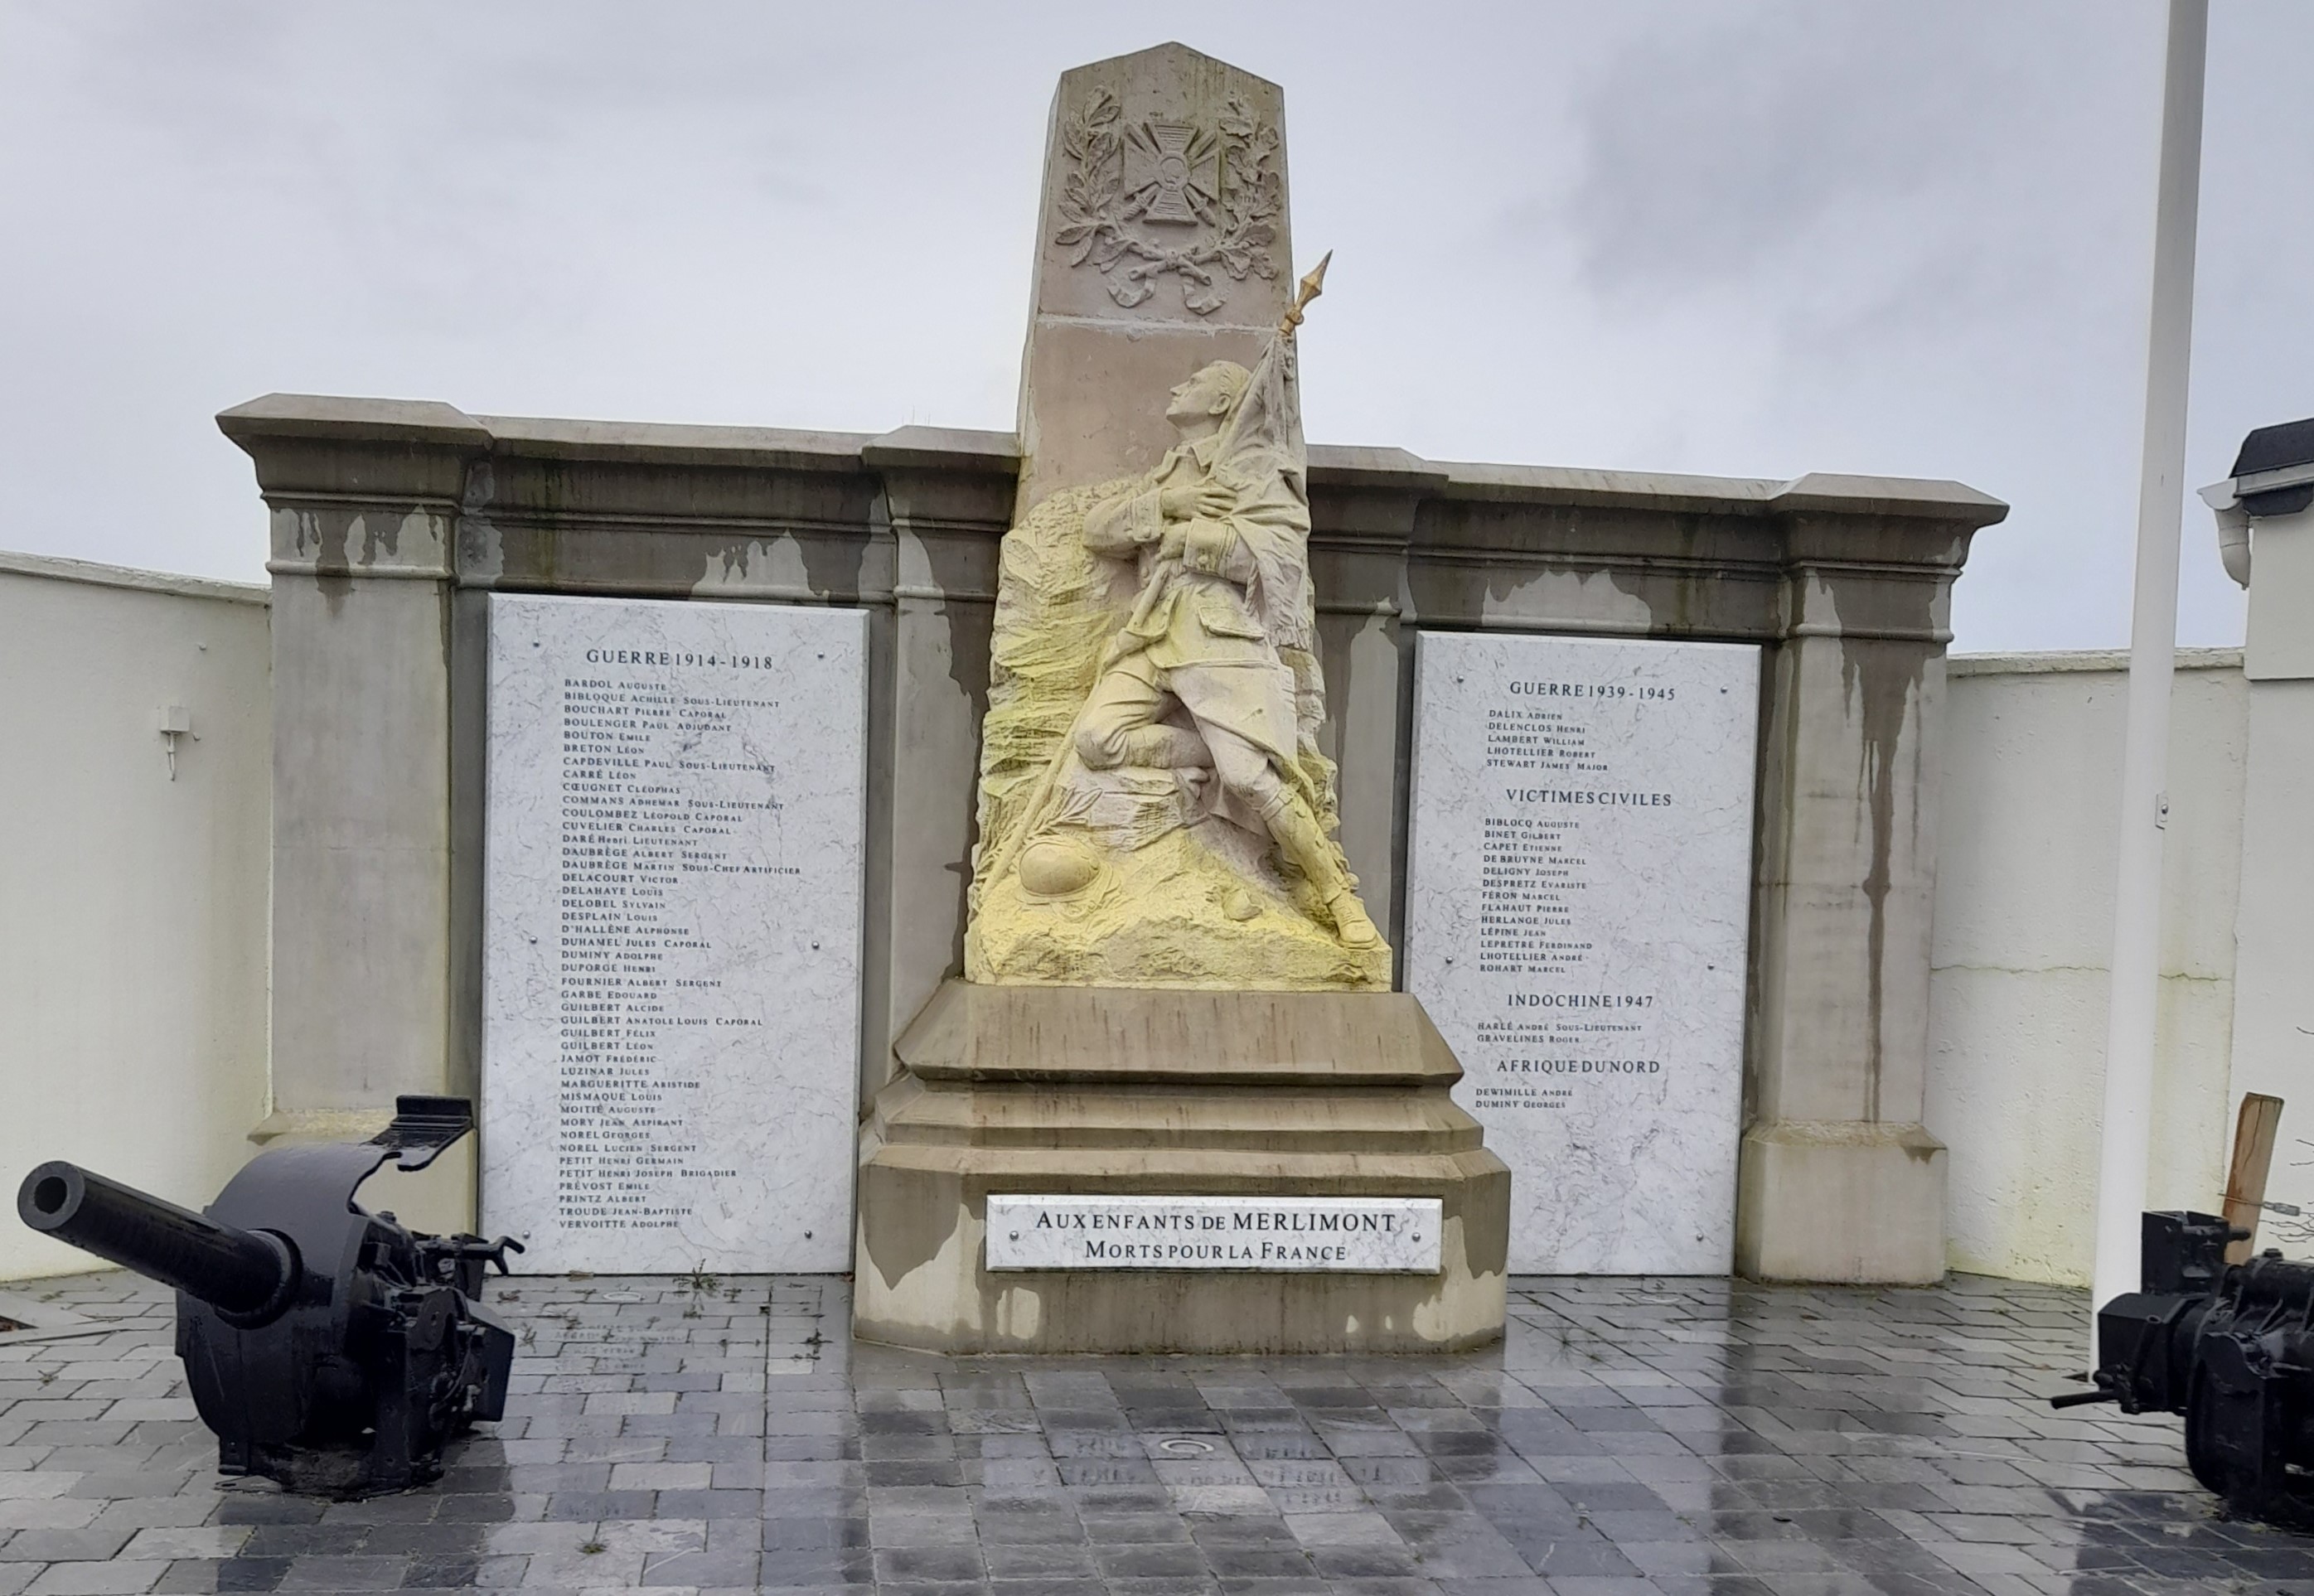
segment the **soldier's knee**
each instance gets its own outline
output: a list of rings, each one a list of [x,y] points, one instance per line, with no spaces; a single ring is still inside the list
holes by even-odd
[[[1258,770],[1249,773],[1234,785],[1237,790],[1259,810],[1266,814],[1285,798],[1286,789],[1274,766],[1265,759]]]
[[[1078,757],[1088,769],[1100,771],[1117,768],[1124,763],[1130,727],[1121,725],[1104,726],[1089,721],[1078,728],[1075,736],[1075,747]]]
[[[1284,789],[1282,782],[1267,754],[1235,734],[1209,732],[1207,736],[1216,771],[1224,786],[1261,807]]]

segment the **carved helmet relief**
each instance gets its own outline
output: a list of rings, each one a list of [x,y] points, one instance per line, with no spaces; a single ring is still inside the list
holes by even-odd
[[[1072,251],[1068,264],[1104,274],[1107,292],[1120,307],[1132,308],[1150,299],[1163,275],[1179,276],[1185,306],[1202,317],[1227,303],[1227,279],[1275,278],[1279,269],[1273,254],[1284,198],[1279,132],[1239,94],[1230,94],[1210,122],[1146,119],[1129,122],[1116,91],[1100,84],[1062,125],[1061,138],[1066,169],[1057,202],[1060,222],[1051,242]]]

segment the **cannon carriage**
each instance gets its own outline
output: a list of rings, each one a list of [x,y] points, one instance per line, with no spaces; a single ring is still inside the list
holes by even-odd
[[[2115,1297],[2098,1310],[2093,1389],[2051,1398],[2053,1408],[2112,1401],[2125,1413],[2166,1412],[2183,1416],[2186,1461],[2195,1477],[2237,1513],[2300,1529],[2314,1529],[2314,1263],[2289,1260],[2273,1249],[2236,1265],[2225,1262],[2228,1246],[2251,1238],[2220,1216],[2193,1212],[2148,1212],[2142,1217],[2141,1291]]]
[[[516,1337],[478,1301],[488,1264],[504,1271],[513,1239],[422,1234],[355,1203],[357,1188],[390,1159],[403,1171],[420,1170],[474,1126],[471,1103],[460,1098],[402,1096],[393,1124],[370,1142],[289,1146],[261,1152],[200,1214],[64,1161],[40,1164],[22,1183],[17,1212],[30,1227],[176,1289],[176,1345],[199,1416],[218,1437],[221,1471],[270,1477],[290,1491],[346,1497],[401,1489],[439,1477],[445,1445],[475,1422],[502,1417]]]

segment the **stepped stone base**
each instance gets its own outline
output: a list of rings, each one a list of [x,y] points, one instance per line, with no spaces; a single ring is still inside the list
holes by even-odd
[[[943,1353],[1409,1352],[1462,1349],[1503,1335],[1510,1172],[1481,1142],[1481,1127],[1447,1095],[1462,1071],[1415,999],[1395,992],[1205,992],[978,985],[950,981],[895,1045],[903,1072],[879,1094],[861,1146],[854,1329],[861,1338]],[[985,1267],[985,1199],[992,1194],[1437,1197],[1443,1205],[1442,1269],[1436,1275],[1105,1269],[994,1273]]]

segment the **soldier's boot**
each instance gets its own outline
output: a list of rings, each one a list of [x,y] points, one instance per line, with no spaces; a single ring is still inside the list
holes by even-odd
[[[1305,875],[1333,921],[1339,939],[1347,946],[1364,949],[1380,942],[1379,931],[1356,895],[1356,882],[1322,832],[1306,803],[1291,790],[1279,792],[1261,811],[1271,834],[1288,860]]]

